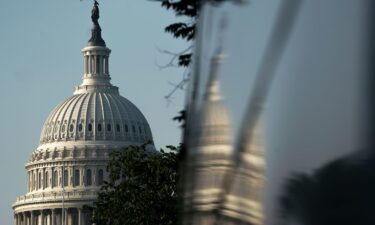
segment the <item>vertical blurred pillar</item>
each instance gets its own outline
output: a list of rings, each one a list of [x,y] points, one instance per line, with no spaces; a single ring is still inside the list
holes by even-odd
[[[367,50],[369,50],[364,54],[367,54],[367,60],[366,65],[367,63],[366,83],[365,92],[367,100],[367,113],[366,117],[368,133],[366,138],[367,144],[371,149],[375,144],[375,85],[375,24],[374,26],[375,18],[375,1],[367,0],[366,4],[368,5],[366,15],[366,20],[367,24],[366,25],[368,29],[368,35],[365,35],[366,39],[365,42],[368,46]]]

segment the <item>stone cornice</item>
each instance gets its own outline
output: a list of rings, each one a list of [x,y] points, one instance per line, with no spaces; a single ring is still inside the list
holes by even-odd
[[[44,192],[40,193],[23,195],[16,198],[16,202],[12,205],[12,208],[15,209],[18,207],[26,205],[34,204],[60,202],[63,200],[63,192],[64,194],[64,201],[68,203],[68,202],[83,201],[92,201],[96,199],[98,190],[93,189],[89,190],[85,189],[87,190],[73,191],[69,191],[61,192],[63,191],[55,192],[50,192],[46,193]]]

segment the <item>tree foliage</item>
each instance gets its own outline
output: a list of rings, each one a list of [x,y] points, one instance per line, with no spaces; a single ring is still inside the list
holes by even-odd
[[[187,22],[179,22],[173,23],[165,27],[165,32],[170,33],[176,38],[179,38],[188,41],[194,40],[196,32],[196,25],[197,19],[199,15],[201,6],[204,2],[208,2],[214,4],[219,4],[224,2],[243,3],[247,0],[154,0],[162,3],[160,5],[168,10],[173,10],[177,17],[183,17],[188,18]],[[192,52],[184,53],[178,55],[178,65],[184,67],[189,66],[191,62]]]
[[[178,166],[177,155],[181,147],[167,146],[170,151],[166,152],[162,150],[159,152],[146,150],[146,145],[141,146],[130,146],[122,151],[113,152],[110,156],[110,160],[107,167],[109,174],[109,180],[105,182],[100,191],[97,200],[94,202],[92,222],[100,225],[172,225],[177,223],[177,205],[178,193],[176,188],[178,176],[177,172]]]

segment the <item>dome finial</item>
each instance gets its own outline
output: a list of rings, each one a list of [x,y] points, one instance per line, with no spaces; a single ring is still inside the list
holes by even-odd
[[[99,3],[95,0],[94,0],[94,4],[93,8],[91,12],[92,12],[91,18],[93,23],[92,34],[90,39],[88,42],[88,46],[106,46],[105,42],[101,36],[101,28],[98,21],[99,17],[99,6],[98,8]]]
[[[99,26],[98,20],[100,16],[99,15],[99,6],[98,8],[99,3],[95,0],[94,1],[94,5],[92,11],[92,16],[91,14],[92,22],[95,24],[93,25],[97,25]]]

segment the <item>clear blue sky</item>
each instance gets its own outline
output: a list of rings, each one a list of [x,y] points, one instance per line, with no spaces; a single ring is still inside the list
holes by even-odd
[[[266,204],[267,214],[272,216],[279,187],[286,175],[293,171],[307,171],[340,154],[356,149],[361,143],[360,112],[363,107],[361,96],[362,51],[361,34],[364,30],[361,19],[363,2],[350,0],[315,0],[305,2],[289,44],[277,72],[266,109],[268,181]],[[0,116],[1,120],[0,139],[0,170],[3,174],[0,183],[0,224],[9,225],[13,223],[11,205],[17,196],[26,193],[26,175],[24,167],[32,152],[37,146],[42,125],[51,110],[60,102],[72,94],[75,86],[81,84],[82,70],[82,56],[80,51],[89,39],[91,26],[90,15],[92,0],[53,1],[43,0],[30,1],[12,0],[2,2],[0,9]],[[120,93],[138,106],[149,121],[157,147],[178,143],[180,135],[178,125],[170,119],[183,107],[183,93],[178,91],[168,108],[164,97],[172,88],[168,82],[177,83],[183,71],[177,68],[159,70],[154,61],[167,64],[169,57],[159,53],[157,47],[177,52],[187,46],[184,42],[175,40],[163,32],[164,26],[176,20],[172,13],[164,10],[155,2],[143,0],[114,0],[100,2],[101,16],[100,21],[107,46],[112,49],[110,64],[112,83],[120,88]],[[206,29],[208,43],[215,43],[218,23],[223,12],[227,13],[229,26],[224,39],[224,48],[228,56],[222,69],[221,84],[226,103],[231,112],[235,128],[241,123],[240,119],[270,32],[280,0],[252,0],[250,4],[240,8],[226,4],[213,15],[212,29]],[[203,60],[207,63],[214,48],[212,44],[206,46]]]

